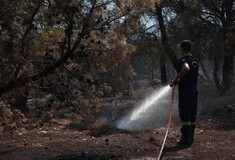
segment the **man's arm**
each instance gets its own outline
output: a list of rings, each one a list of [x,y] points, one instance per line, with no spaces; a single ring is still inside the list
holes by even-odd
[[[190,68],[188,63],[183,63],[182,65],[182,69],[180,71],[172,81],[173,86],[174,85],[177,85],[180,79],[184,76],[189,72]]]

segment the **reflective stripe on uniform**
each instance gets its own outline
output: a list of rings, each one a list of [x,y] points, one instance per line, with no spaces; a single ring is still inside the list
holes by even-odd
[[[181,122],[181,125],[191,125],[196,126],[196,122]]]

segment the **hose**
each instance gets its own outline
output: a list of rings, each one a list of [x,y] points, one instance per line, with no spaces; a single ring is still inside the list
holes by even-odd
[[[169,130],[172,117],[172,110],[173,106],[174,98],[175,85],[171,85],[169,86],[173,87],[172,92],[170,106],[169,118],[168,122],[167,131],[166,131],[162,146],[157,159],[158,160],[162,159],[161,158],[161,157],[165,144],[168,134]]]

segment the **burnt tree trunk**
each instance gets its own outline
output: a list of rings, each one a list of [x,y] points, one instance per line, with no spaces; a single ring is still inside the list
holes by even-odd
[[[166,53],[170,58],[171,62],[173,65],[176,71],[177,71],[178,67],[178,59],[174,51],[171,47],[169,43],[168,36],[167,37],[166,27],[164,23],[164,21],[162,13],[162,9],[156,2],[155,6],[156,8],[156,13],[160,29],[161,33],[161,37],[163,46]]]
[[[222,26],[223,38],[224,44],[224,57],[223,68],[222,85],[224,89],[224,92],[228,91],[231,87],[233,72],[233,67],[234,51],[234,47],[235,43],[234,42],[231,38],[231,35],[235,32],[233,31],[234,27],[234,22],[233,9],[234,11],[233,4],[233,0],[228,0],[223,2],[222,11],[223,11],[220,15]]]
[[[162,63],[161,66],[161,83],[164,85],[168,84],[167,83],[167,75],[165,63]]]
[[[161,56],[160,59],[160,63],[161,77],[161,81],[162,85],[166,85],[167,83],[167,74],[165,62],[165,55],[164,57],[163,53],[159,56]]]
[[[202,61],[203,60],[199,60],[199,62],[201,65],[202,70],[205,76],[208,81],[211,81],[211,79],[207,72],[205,67]]]
[[[213,75],[215,84],[217,88],[221,95],[223,95],[225,91],[224,90],[223,86],[221,85],[219,75],[218,77],[218,72],[220,67],[219,63],[219,59],[216,55],[214,58],[214,64]]]
[[[225,53],[223,65],[223,77],[222,84],[224,88],[225,91],[229,90],[231,87],[233,72],[233,67],[234,51],[234,46],[232,49],[232,47],[230,48],[225,48]]]

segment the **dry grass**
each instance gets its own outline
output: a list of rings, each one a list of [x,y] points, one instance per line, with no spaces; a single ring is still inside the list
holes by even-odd
[[[112,133],[116,130],[115,129],[113,125],[107,121],[103,120],[96,120],[89,128],[91,132],[91,135],[94,136],[98,137],[99,136]]]

